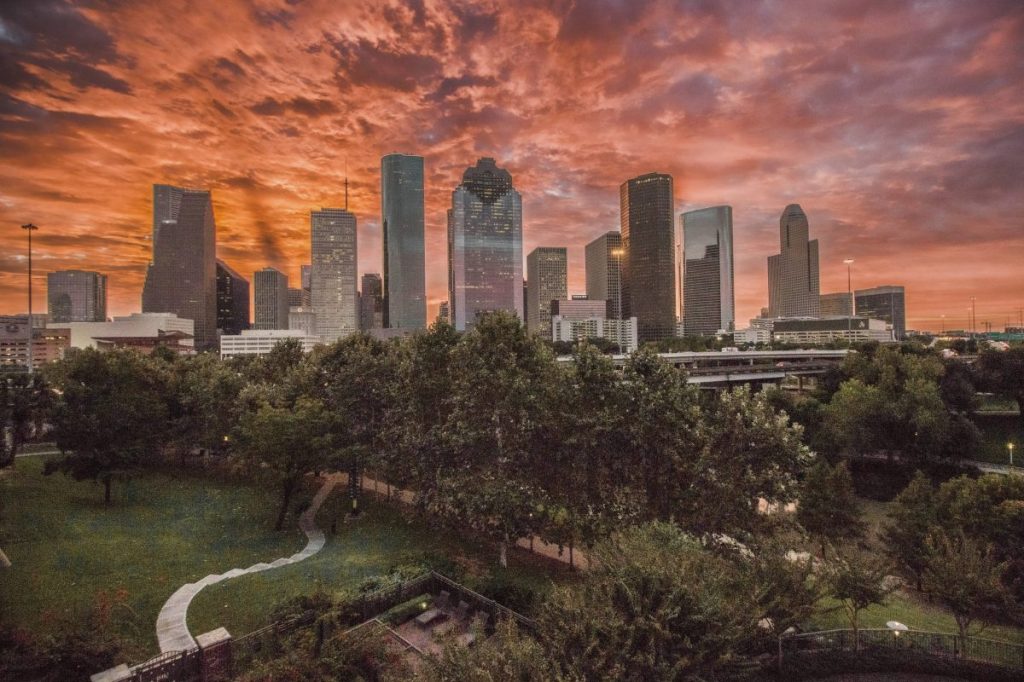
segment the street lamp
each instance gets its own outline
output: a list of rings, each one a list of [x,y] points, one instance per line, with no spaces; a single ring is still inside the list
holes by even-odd
[[[1009,455],[1009,465],[1012,469],[1014,465],[1013,460],[1013,456],[1014,442],[1008,442],[1007,447]]]
[[[28,364],[28,372],[31,376],[33,372],[33,345],[34,341],[33,332],[32,305],[32,232],[39,228],[33,224],[29,223],[21,226],[22,229],[27,231],[28,235]]]

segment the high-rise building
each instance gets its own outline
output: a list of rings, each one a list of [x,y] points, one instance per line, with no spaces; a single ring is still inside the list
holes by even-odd
[[[586,294],[588,299],[607,301],[607,318],[618,319],[621,315],[621,272],[623,252],[621,234],[616,231],[609,231],[586,245],[585,255]]]
[[[282,272],[270,266],[254,273],[254,289],[255,311],[254,330],[275,330],[288,329],[289,302],[288,297],[288,277]]]
[[[216,266],[215,262],[216,230],[210,191],[188,189],[165,185],[154,185],[153,234],[153,250],[152,261],[148,267],[142,297],[142,312],[170,313],[195,322],[194,338],[196,347],[200,349],[212,347],[216,342],[217,307],[216,302]]]
[[[93,271],[68,270],[47,273],[47,297],[49,322],[81,322],[104,321],[106,317],[107,293],[107,276]]]
[[[357,276],[357,241],[356,216],[345,209],[324,208],[318,211],[311,211],[311,240],[312,264],[310,278],[313,311],[316,316],[318,335],[324,343],[331,343],[344,336],[358,331],[359,326]]]
[[[856,314],[861,317],[872,318],[882,320],[891,325],[895,340],[902,340],[906,335],[905,298],[905,291],[903,286],[888,285],[855,291]]]
[[[853,314],[853,298],[850,292],[837,292],[831,293],[821,294],[819,298],[819,314],[821,318],[838,317],[851,317]]]
[[[563,247],[537,247],[527,255],[527,328],[529,332],[537,334],[546,339],[551,338],[551,304],[553,300],[567,298],[567,282],[568,276],[567,249]]]
[[[622,317],[637,317],[639,343],[643,343],[673,336],[676,329],[676,299],[673,215],[673,185],[671,175],[651,173],[625,181],[620,188],[620,228],[623,250],[621,276],[622,280]]]
[[[820,313],[819,259],[818,240],[809,240],[809,227],[806,215],[798,204],[790,204],[783,210],[780,220],[780,253],[769,257],[768,262],[769,286],[769,317],[775,318],[804,317],[818,317]]]
[[[424,164],[423,157],[396,153],[384,156],[381,160],[381,193],[383,252],[383,327],[418,330],[426,327],[424,208]]]
[[[452,193],[452,207],[448,214],[449,268],[449,299],[454,327],[460,331],[472,328],[479,314],[503,309],[521,315],[523,303],[523,289],[521,196],[513,186],[510,172],[498,167],[493,158],[480,158],[476,165],[465,170],[462,182]]]
[[[217,328],[221,334],[236,335],[250,327],[250,287],[248,281],[224,262],[218,259],[216,263],[217,298]]]
[[[439,305],[437,319],[439,322],[450,323],[450,314],[448,301],[442,301]]]
[[[732,231],[732,208],[728,206],[718,206],[682,213],[681,218],[682,238],[682,276],[680,298],[683,302],[683,327],[686,335],[714,335],[720,330],[732,332],[735,326],[734,279]]]
[[[360,329],[366,330],[383,328],[384,310],[382,292],[382,276],[375,273],[367,273],[362,276],[360,299]]]

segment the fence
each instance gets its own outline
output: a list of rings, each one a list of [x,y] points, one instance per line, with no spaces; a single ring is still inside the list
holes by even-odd
[[[851,652],[854,660],[876,659],[875,663],[886,662],[920,670],[922,661],[930,670],[956,670],[998,668],[1014,677],[1024,672],[1024,645],[1008,642],[977,637],[963,637],[953,634],[910,630],[899,632],[887,629],[860,629],[856,636],[852,630],[845,629],[787,635],[780,638],[778,646],[778,665],[781,672],[797,667],[808,660],[830,658],[836,666],[849,668],[849,659],[834,657],[836,652]]]

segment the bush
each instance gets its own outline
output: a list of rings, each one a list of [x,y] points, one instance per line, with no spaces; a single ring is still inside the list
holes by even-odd
[[[398,605],[390,609],[379,617],[381,620],[390,625],[399,625],[427,610],[433,605],[434,596],[425,593]]]
[[[786,654],[781,676],[777,670],[765,671],[765,675],[772,675],[772,679],[789,680],[811,680],[838,674],[857,673],[907,673],[944,676],[954,676],[960,679],[981,680],[995,682],[1007,682],[1020,679],[1019,672],[978,662],[933,655],[911,649],[899,649],[865,646],[859,651],[838,651],[798,652]]]
[[[479,583],[475,588],[478,592],[500,604],[523,615],[530,616],[534,615],[539,604],[538,594],[532,590],[520,584],[510,581],[499,575],[492,575]]]

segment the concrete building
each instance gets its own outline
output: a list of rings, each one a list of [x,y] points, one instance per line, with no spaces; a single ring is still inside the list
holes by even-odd
[[[55,322],[93,322],[106,320],[107,298],[107,276],[94,271],[66,270],[47,273],[47,305],[49,320]]]
[[[27,315],[0,315],[0,372],[27,370],[29,358],[29,344],[30,334],[29,319]],[[31,329],[32,349],[32,369],[38,369],[49,362],[62,359],[70,345],[70,332],[66,329],[54,329],[34,327]]]
[[[424,157],[395,153],[384,156],[381,160],[381,198],[383,249],[382,306],[383,327],[417,330],[426,328],[424,205]]]
[[[735,310],[732,223],[732,210],[730,206],[717,206],[683,213],[680,218],[681,251],[679,299],[682,303],[681,316],[685,335],[715,335],[720,331],[731,333],[735,327]]]
[[[218,259],[216,263],[217,283],[217,329],[222,334],[237,334],[250,327],[250,287],[248,281],[224,262]]]
[[[771,342],[772,338],[772,333],[770,329],[751,327],[746,329],[735,330],[733,337],[735,344],[766,344]]]
[[[676,283],[674,241],[673,185],[671,175],[651,173],[625,181],[620,187],[620,231],[622,239],[622,316],[637,318],[638,336],[641,343],[672,337],[676,332]]]
[[[819,298],[819,315],[824,318],[841,316],[845,317],[849,317],[854,314],[853,305],[853,297],[851,293],[847,292],[837,292],[831,293],[821,294]]]
[[[551,334],[552,301],[567,298],[568,278],[567,249],[562,247],[537,247],[527,255],[527,328],[530,333],[538,334],[543,338],[549,338]]]
[[[817,240],[809,240],[809,224],[806,216],[800,205],[792,204],[785,208],[780,218],[780,253],[769,257],[768,262],[769,286],[769,317],[818,317],[820,313],[819,253]]]
[[[892,331],[887,323],[881,320],[857,316],[851,318],[841,317],[824,319],[810,318],[798,318],[778,319],[774,321],[772,333],[773,341],[800,344],[819,344],[839,340],[854,342],[869,341],[889,342],[893,341]]]
[[[316,318],[315,314],[310,307],[300,307],[290,307],[288,327],[289,330],[301,330],[308,336],[317,336]]]
[[[172,313],[183,319],[193,320],[195,325],[194,338],[196,346],[201,349],[216,345],[217,313],[216,256],[216,230],[211,195],[209,191],[187,189],[168,185],[153,185],[153,256],[147,271],[142,296],[142,312],[147,313]]]
[[[381,275],[374,273],[367,273],[362,276],[360,298],[360,329],[364,331],[384,328],[384,319],[383,284]],[[413,330],[418,328],[408,327],[396,327],[394,328]]]
[[[585,262],[586,294],[588,299],[607,301],[607,319],[617,319],[621,317],[621,270],[623,253],[621,233],[615,231],[609,231],[587,244],[585,248]]]
[[[270,266],[254,273],[254,284],[255,316],[253,328],[259,330],[288,329],[289,302],[288,295],[288,277],[282,272]]]
[[[357,233],[356,216],[345,209],[326,208],[311,212],[311,242],[312,262],[310,274],[310,283],[313,311],[316,316],[318,337],[325,343],[331,343],[344,336],[357,332],[359,328],[359,313],[357,279]]]
[[[454,327],[460,331],[471,329],[479,314],[501,310],[511,311],[519,317],[523,309],[522,219],[521,196],[514,188],[511,173],[497,166],[493,158],[480,158],[476,165],[465,170],[461,184],[452,192],[452,206],[448,213],[449,277],[449,301]]]
[[[905,291],[903,286],[888,285],[865,289],[857,290],[854,292],[857,315],[884,320],[892,327],[894,337],[898,340],[904,339],[906,335]]]
[[[147,352],[159,345],[165,345],[181,352],[189,353],[195,351],[194,324],[193,320],[183,319],[172,313],[134,313],[128,316],[115,317],[110,322],[51,323],[47,329],[62,328],[70,330],[70,348],[106,348],[129,347]]]
[[[575,342],[584,339],[602,338],[618,345],[620,352],[630,353],[638,348],[636,317],[622,320],[599,317],[583,319],[568,319],[556,314],[552,319],[552,341]]]
[[[566,320],[582,320],[598,318],[604,318],[609,319],[607,315],[607,301],[588,298],[574,298],[564,299],[564,298],[553,300],[551,304],[551,316],[560,316]]]
[[[301,345],[303,352],[310,352],[319,342],[318,337],[308,335],[304,331],[287,329],[265,330],[252,329],[243,331],[240,335],[222,336],[220,350],[221,358],[227,358],[246,355],[252,355],[261,356],[270,353],[277,344],[290,339],[296,339]]]

